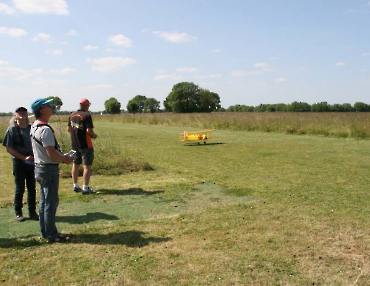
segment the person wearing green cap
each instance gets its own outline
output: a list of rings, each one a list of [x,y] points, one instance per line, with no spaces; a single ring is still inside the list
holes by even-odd
[[[16,221],[21,222],[25,221],[22,210],[23,206],[23,196],[25,191],[25,187],[27,184],[27,200],[29,216],[31,220],[38,220],[39,216],[36,212],[36,187],[34,173],[34,162],[32,147],[30,137],[30,131],[31,125],[29,124],[28,111],[24,106],[16,108],[15,113],[10,122],[11,124],[6,132],[2,145],[6,147],[7,152],[13,157],[13,173],[15,181],[15,189],[14,206],[16,217]]]
[[[69,241],[70,237],[63,236],[57,230],[55,222],[56,213],[59,202],[58,189],[59,191],[59,162],[70,164],[73,160],[73,157],[61,152],[52,128],[48,123],[50,118],[54,113],[51,105],[52,99],[48,100],[40,98],[32,103],[31,107],[35,115],[36,121],[32,124],[30,132],[35,164],[35,177],[40,186],[40,203],[39,207],[40,221],[40,230],[43,238],[47,238],[49,242],[62,242]]]

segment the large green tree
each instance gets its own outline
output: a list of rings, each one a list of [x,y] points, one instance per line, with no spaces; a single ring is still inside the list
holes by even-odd
[[[139,107],[139,110],[138,110],[140,113],[144,111],[145,101],[147,99],[146,96],[142,95],[136,95],[132,100],[136,102]]]
[[[160,107],[160,102],[158,101],[154,98],[146,98],[144,102],[144,108],[145,112],[147,112],[154,113],[158,111]]]
[[[111,98],[105,101],[105,104],[104,102],[106,112],[110,114],[119,114],[121,111],[121,103],[115,98],[111,97]]]
[[[202,87],[199,92],[200,100],[200,110],[198,111],[205,112],[211,112],[221,107],[220,102],[220,98],[218,94],[210,91],[206,89],[202,89]]]
[[[362,102],[356,102],[354,105],[354,110],[357,112],[364,112],[368,111],[368,105]]]
[[[136,114],[134,113],[137,113],[139,110],[139,106],[135,100],[131,99],[128,103],[126,107],[128,112]]]
[[[193,83],[186,82],[182,82],[175,85],[170,93],[164,102],[164,105],[167,111],[187,113],[185,112],[196,112],[200,111],[201,104],[200,99],[200,90],[199,86],[198,86]]]
[[[50,103],[50,107],[51,105],[54,111],[55,114],[58,111],[60,111],[61,107],[63,104],[62,100],[58,97],[54,96],[50,96],[45,98],[45,99],[50,100],[48,99],[52,99],[54,100]]]

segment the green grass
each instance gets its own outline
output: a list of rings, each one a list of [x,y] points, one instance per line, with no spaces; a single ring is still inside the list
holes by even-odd
[[[368,214],[370,210],[369,141],[308,135],[294,136],[286,134],[217,130],[209,142],[222,144],[189,146],[179,141],[179,134],[185,128],[154,125],[138,125],[96,121],[96,133],[106,134],[105,139],[125,157],[148,163],[154,170],[108,175],[92,175],[91,186],[101,193],[96,196],[83,196],[73,193],[71,178],[62,178],[60,184],[60,205],[57,215],[58,230],[72,235],[73,239],[71,243],[50,245],[39,239],[37,222],[16,223],[11,205],[14,189],[10,160],[4,149],[0,149],[0,206],[0,263],[2,267],[0,279],[10,285],[50,285],[251,285],[341,285],[367,285],[370,280]],[[96,152],[110,147],[98,145],[99,137],[96,142]]]
[[[179,114],[166,113],[152,114],[131,114],[95,116],[95,121],[138,124],[168,126],[177,126],[190,127],[198,129],[208,129],[213,128],[221,130],[257,131],[261,132],[293,134],[301,135],[304,134],[321,135],[330,137],[349,138],[370,138],[370,113],[366,112],[351,112],[327,113],[302,112],[298,113],[290,112],[267,112],[263,113],[257,112],[222,112],[220,113],[201,113]]]

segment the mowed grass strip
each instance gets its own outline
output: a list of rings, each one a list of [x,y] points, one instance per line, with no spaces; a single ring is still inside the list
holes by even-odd
[[[120,219],[77,221],[59,230],[73,232],[73,242],[49,245],[39,241],[37,230],[27,229],[27,221],[18,227],[33,232],[16,238],[4,238],[0,241],[2,273],[0,278],[11,284],[28,285],[32,280],[35,285],[56,284],[125,285],[314,285],[367,285],[369,279],[369,228],[368,224],[369,200],[368,158],[369,141],[360,140],[232,131],[216,131],[211,142],[224,144],[193,146],[186,146],[178,140],[183,128],[96,122],[96,131],[110,130],[112,140],[119,143],[125,155],[148,162],[154,170],[126,174],[119,176],[97,176],[92,178],[92,186],[103,194],[86,198],[72,193],[71,180],[66,178],[61,180],[61,213],[67,214],[69,204],[93,211],[94,206],[106,205],[106,211],[98,211],[113,216],[130,201],[123,194],[120,198],[122,205],[111,203],[120,194],[134,189],[129,199],[136,202],[139,213],[147,211],[144,202],[149,198],[160,200],[164,207],[180,202],[185,206],[194,202],[201,203],[199,196],[215,203],[170,214],[165,213],[129,220],[116,215]],[[9,204],[14,193],[12,177],[1,173],[1,177],[6,183],[0,191],[0,195],[7,211],[12,214]],[[213,200],[212,183],[225,197]],[[10,160],[2,150],[0,154],[2,164],[10,167]],[[234,203],[227,201],[227,197],[254,198]],[[158,192],[153,195],[145,195],[152,190]],[[15,269],[24,269],[21,273]]]

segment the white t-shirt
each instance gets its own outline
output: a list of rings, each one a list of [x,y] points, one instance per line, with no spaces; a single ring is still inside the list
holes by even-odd
[[[30,130],[33,151],[34,155],[34,160],[36,164],[59,164],[59,162],[52,160],[48,155],[46,151],[45,147],[51,146],[55,147],[55,140],[53,132],[48,126],[38,126],[37,124],[43,122],[36,120],[32,125]],[[33,138],[35,138],[42,144],[40,144]]]

